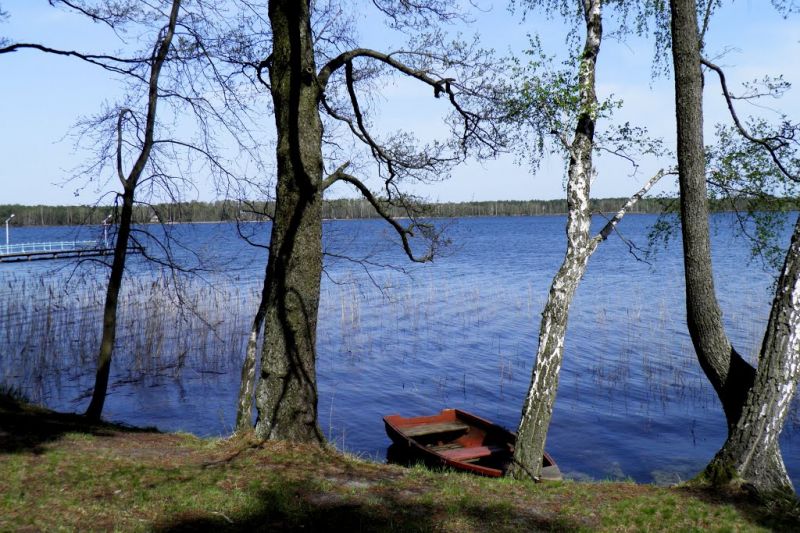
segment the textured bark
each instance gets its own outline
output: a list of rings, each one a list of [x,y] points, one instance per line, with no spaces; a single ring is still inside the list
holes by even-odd
[[[599,241],[590,237],[591,213],[589,203],[592,172],[592,154],[597,102],[595,87],[596,61],[602,39],[601,0],[586,1],[586,39],[579,68],[580,114],[570,150],[567,190],[568,209],[567,234],[567,251],[563,262],[552,282],[540,325],[536,363],[522,412],[513,461],[507,475],[518,478],[532,477],[539,478],[547,433],[552,416],[563,357],[563,348],[570,305],[589,259]]]
[[[273,222],[265,285],[266,302],[264,342],[259,383],[256,392],[258,415],[256,434],[263,439],[281,439],[299,442],[320,442],[324,440],[317,423],[317,396],[315,366],[316,330],[322,266],[321,238],[322,234],[322,156],[321,152],[322,128],[318,110],[321,93],[320,85],[316,82],[313,44],[308,1],[274,0],[268,4],[273,36],[273,47],[270,65],[270,79],[277,131],[277,182],[275,216]]]
[[[670,0],[673,60],[675,75],[678,159],[688,327],[699,362],[721,401],[728,425],[728,440],[706,469],[705,475],[715,483],[743,480],[761,492],[792,491],[778,445],[778,437],[796,386],[798,360],[797,329],[797,228],[782,274],[759,359],[758,372],[739,356],[727,338],[714,288],[710,248],[703,134],[703,82],[695,0]]]
[[[118,298],[121,288],[131,230],[135,191],[149,158],[154,142],[155,123],[158,99],[158,83],[160,72],[168,54],[175,31],[181,0],[173,0],[168,25],[153,57],[149,81],[147,115],[142,148],[128,176],[123,176],[121,151],[122,135],[121,122],[125,114],[131,112],[124,109],[120,112],[118,131],[117,171],[123,187],[122,207],[104,308],[103,329],[92,399],[85,415],[93,419],[100,419],[107,393],[108,382],[116,335]]]
[[[800,218],[797,219],[792,240],[778,283],[761,351],[759,367],[755,383],[746,401],[739,421],[730,432],[727,441],[706,470],[715,482],[728,481],[732,478],[740,478],[751,484],[761,494],[776,492],[794,492],[781,456],[778,439],[797,388],[797,382],[800,375]]]
[[[687,326],[700,364],[715,390],[722,404],[729,429],[738,421],[746,395],[754,380],[755,371],[731,346],[723,326],[722,315],[716,296],[713,279],[710,246],[703,134],[703,78],[701,70],[699,41],[695,0],[672,0],[672,43],[675,78],[677,130],[677,145],[683,245],[686,286]]]

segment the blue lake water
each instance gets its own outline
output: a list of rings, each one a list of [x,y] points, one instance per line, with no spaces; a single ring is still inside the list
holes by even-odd
[[[409,265],[383,222],[366,220],[326,222],[325,248],[329,253],[324,274],[318,334],[319,424],[338,448],[381,461],[389,443],[380,418],[387,414],[417,415],[457,406],[514,429],[519,418],[522,399],[529,383],[541,311],[551,279],[563,258],[565,217],[547,217],[481,218],[444,221],[453,244],[444,256],[427,265]],[[691,477],[703,467],[725,439],[725,421],[712,389],[699,368],[686,330],[680,241],[672,242],[648,264],[633,258],[625,241],[613,237],[599,247],[580,286],[571,311],[561,381],[547,446],[567,475],[576,478],[616,479],[629,477],[641,482],[674,482]],[[185,265],[202,269],[194,278],[176,278],[147,264],[142,257],[131,257],[127,299],[105,414],[108,419],[208,436],[229,434],[232,427],[245,335],[257,305],[266,252],[240,241],[234,224],[187,224],[170,227],[176,240],[171,252]],[[95,263],[44,262],[0,265],[0,321],[0,383],[18,387],[34,399],[59,410],[83,411],[92,382],[102,300],[102,269]],[[760,345],[771,299],[772,275],[750,260],[749,246],[733,237],[725,215],[715,216],[714,255],[715,279],[730,338],[740,352],[754,358]],[[98,228],[12,228],[13,243],[99,237]],[[783,454],[796,486],[800,483],[800,419],[796,402],[782,436]],[[619,228],[625,238],[643,246],[654,216],[628,215]],[[200,314],[183,313],[161,293],[161,284],[170,285],[175,278],[183,281],[184,302]],[[252,223],[241,228],[263,243],[268,227]]]

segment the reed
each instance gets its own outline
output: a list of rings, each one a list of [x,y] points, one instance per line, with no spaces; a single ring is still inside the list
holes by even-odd
[[[357,274],[323,286],[318,333],[321,372],[340,364],[405,364],[428,360],[441,374],[429,376],[432,396],[466,396],[465,381],[484,380],[495,371],[498,398],[521,393],[528,380],[537,338],[535,328],[545,296],[531,283],[511,285],[434,278],[421,273],[410,279],[393,271],[374,276],[380,288],[363,284]],[[200,374],[238,373],[252,316],[260,298],[260,279],[244,280],[215,275],[211,283],[198,278],[176,280],[150,271],[127,279],[120,300],[120,318],[112,386],[145,381],[152,378],[181,378],[187,370]],[[674,302],[662,300],[644,302],[643,295],[635,295],[631,302],[613,311],[600,306],[593,316],[576,308],[568,333],[566,369],[572,377],[560,394],[579,402],[580,388],[590,385],[596,394],[613,402],[635,391],[648,397],[649,409],[665,409],[678,404],[707,408],[715,405],[715,397],[698,366],[681,317],[674,313]],[[0,383],[24,392],[31,400],[44,403],[68,384],[79,398],[91,383],[100,336],[102,306],[105,292],[104,280],[101,275],[68,276],[0,270]],[[761,334],[758,324],[738,316],[746,325],[735,332],[737,345],[755,347]],[[798,429],[800,418],[796,401],[787,425]],[[436,364],[436,357],[452,357],[457,352],[456,365]],[[613,335],[604,332],[616,327]]]
[[[120,298],[119,325],[114,365],[117,382],[135,382],[154,376],[178,377],[186,367],[199,372],[225,372],[237,368],[244,351],[247,329],[243,319],[257,303],[258,287],[244,287],[228,282],[209,284],[199,280],[184,280],[179,288],[168,278],[157,276],[138,276],[127,280]],[[31,392],[32,401],[45,402],[62,380],[79,381],[92,375],[101,332],[102,304],[105,292],[103,278],[87,276],[69,280],[47,274],[36,277],[2,271],[0,298],[0,349],[3,355],[0,365],[0,382]]]

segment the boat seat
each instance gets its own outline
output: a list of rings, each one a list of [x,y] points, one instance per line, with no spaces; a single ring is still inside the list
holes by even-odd
[[[440,451],[440,454],[448,459],[455,461],[467,461],[489,456],[495,453],[507,450],[507,447],[496,445],[490,445],[486,446],[479,446],[463,448],[458,448]]]
[[[416,426],[404,427],[400,429],[407,437],[417,437],[429,435],[459,431],[466,431],[470,428],[465,424],[458,422],[442,422],[444,423],[421,424]]]

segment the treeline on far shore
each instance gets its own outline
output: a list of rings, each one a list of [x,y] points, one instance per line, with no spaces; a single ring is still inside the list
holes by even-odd
[[[134,214],[134,223],[173,222],[201,222],[252,221],[266,220],[273,214],[274,202],[246,202],[230,200],[208,202],[198,201],[144,205],[137,205]],[[566,199],[553,200],[526,200],[476,201],[452,203],[428,203],[420,206],[429,217],[533,216],[565,214],[567,210]],[[13,225],[37,226],[86,225],[101,224],[114,211],[112,206],[82,205],[58,206],[6,204],[0,206],[0,217],[4,220],[14,213]],[[323,205],[323,216],[328,219],[362,219],[379,217],[372,206],[365,199],[334,199],[325,201]],[[676,198],[643,198],[628,212],[635,213],[659,213],[676,209]],[[622,198],[592,199],[592,208],[594,212],[615,213],[628,199]],[[712,200],[712,210],[725,211],[737,208],[736,202]],[[386,210],[396,217],[401,217],[405,214],[401,209],[388,206]],[[746,201],[742,200],[740,208],[746,209]]]

